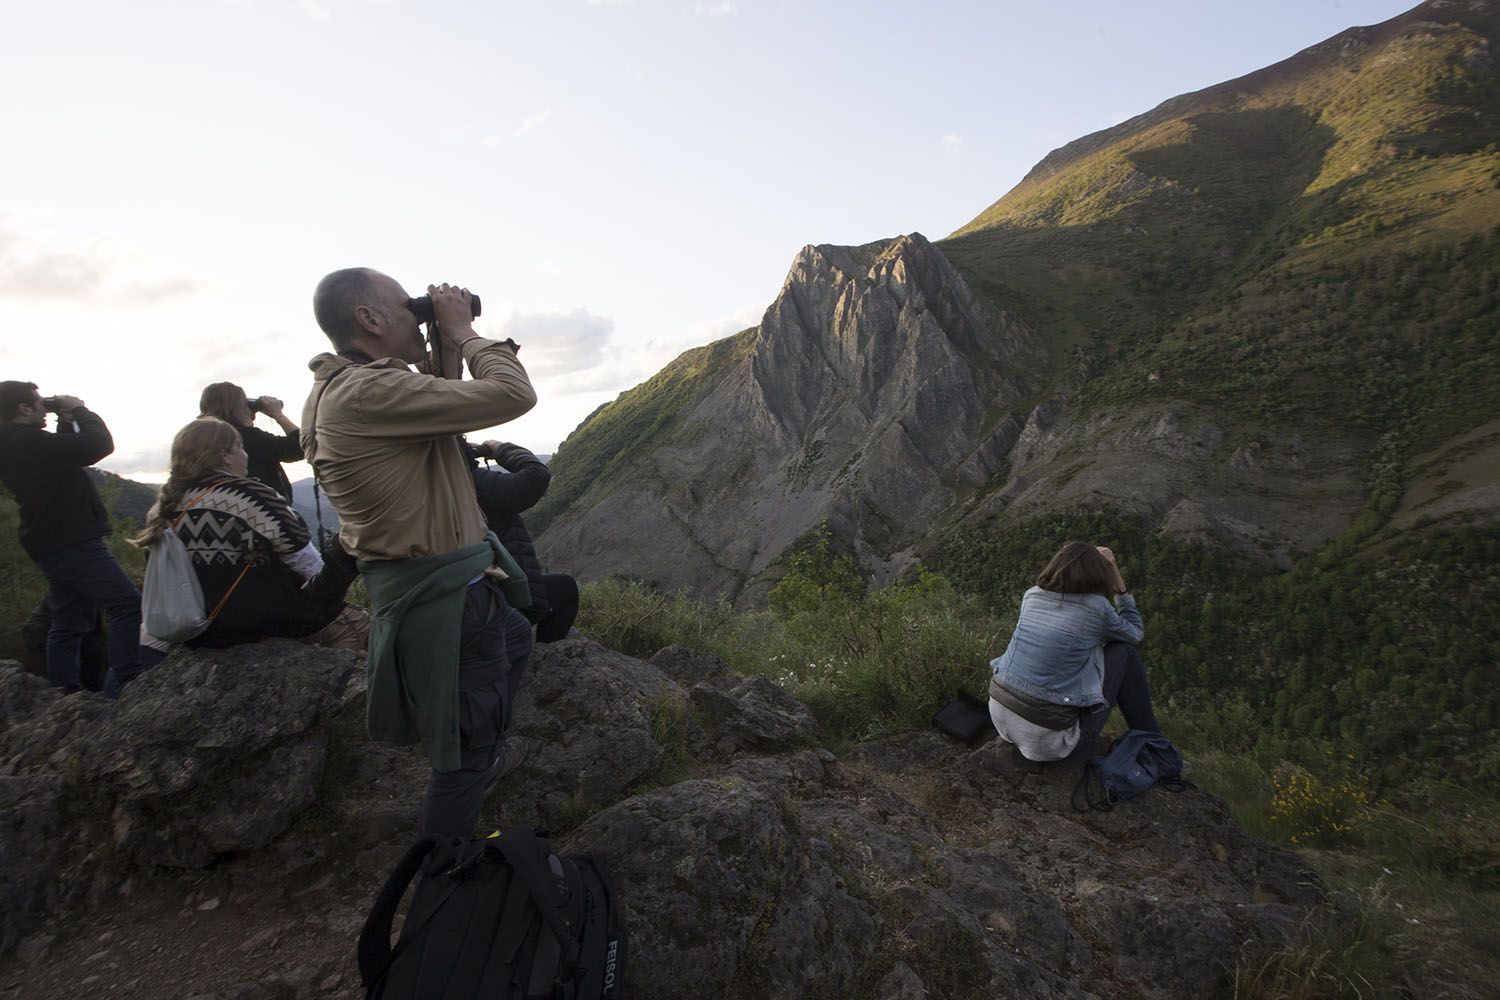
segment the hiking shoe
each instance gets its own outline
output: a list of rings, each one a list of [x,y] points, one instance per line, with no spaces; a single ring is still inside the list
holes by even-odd
[[[501,751],[486,780],[486,790],[491,789],[505,777],[515,771],[531,758],[541,742],[522,736],[509,736],[501,743]]]

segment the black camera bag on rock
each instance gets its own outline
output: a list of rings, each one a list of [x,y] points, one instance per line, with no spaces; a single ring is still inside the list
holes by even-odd
[[[603,861],[588,855],[559,857],[544,836],[522,826],[489,838],[440,844],[432,837],[416,843],[397,865],[377,897],[359,938],[357,963],[369,1000],[490,1000],[620,1000],[626,947],[613,890]],[[392,923],[402,898],[417,872],[424,874],[416,889],[398,942],[391,948]]]

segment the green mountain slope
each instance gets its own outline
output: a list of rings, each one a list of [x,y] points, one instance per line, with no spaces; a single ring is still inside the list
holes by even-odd
[[[1416,420],[1411,439],[1429,445],[1463,428],[1469,417],[1497,403],[1492,330],[1497,227],[1500,223],[1500,82],[1491,48],[1500,20],[1491,4],[1427,4],[1375,28],[1352,30],[1263,71],[1171,101],[1122,125],[1075,142],[1047,157],[1022,183],[939,246],[978,290],[1050,328],[1057,343],[1090,347],[1101,378],[1087,390],[1090,403],[1115,405],[1154,371],[1153,393],[1209,401],[1250,421],[1304,415],[1343,422],[1373,434],[1394,419]]]
[[[981,295],[1009,305],[1078,363],[1052,382],[1075,423],[1192,406],[1210,411],[1247,462],[1295,434],[1304,442],[1344,438],[1364,505],[1336,536],[1297,557],[1289,572],[1177,544],[1152,523],[1101,504],[1018,520],[1004,506],[979,503],[939,529],[927,548],[929,561],[977,593],[1012,593],[1061,537],[1087,535],[1118,539],[1150,622],[1146,651],[1163,694],[1193,705],[1244,697],[1258,728],[1235,743],[1264,757],[1312,763],[1330,753],[1381,786],[1416,798],[1447,781],[1477,787],[1500,773],[1500,762],[1485,734],[1500,717],[1500,699],[1486,682],[1500,656],[1500,632],[1482,610],[1500,600],[1500,528],[1500,79],[1493,51],[1500,29],[1496,5],[1430,3],[1374,28],[1352,30],[1264,71],[1184,97],[1051,154],[1020,185],[939,245]]]
[[[753,328],[703,347],[685,352],[655,376],[591,413],[561,446],[551,462],[555,474],[546,497],[526,516],[532,532],[540,534],[560,512],[575,504],[587,490],[606,487],[617,473],[637,467],[643,454],[682,431],[681,415],[721,383],[733,367],[747,359],[757,332]]]

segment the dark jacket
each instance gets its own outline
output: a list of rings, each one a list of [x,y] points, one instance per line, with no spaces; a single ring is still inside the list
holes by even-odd
[[[300,440],[296,434],[275,435],[252,426],[242,427],[237,426],[248,461],[248,475],[270,486],[290,503],[293,498],[292,487],[282,467],[282,463],[301,460],[304,456]]]
[[[87,541],[109,535],[112,529],[107,511],[86,469],[111,454],[114,449],[112,437],[101,417],[85,408],[75,409],[72,421],[63,421],[55,434],[39,427],[15,423],[0,423],[0,480],[14,496],[19,506],[20,524],[18,535],[22,546],[33,559],[39,559]]]
[[[499,472],[485,468],[476,468],[473,473],[476,495],[489,527],[526,574],[533,604],[525,612],[534,622],[552,610],[542,582],[543,570],[531,537],[520,516],[521,512],[531,508],[544,496],[550,483],[551,471],[533,453],[518,445],[507,443],[496,457],[496,463],[507,471]]]

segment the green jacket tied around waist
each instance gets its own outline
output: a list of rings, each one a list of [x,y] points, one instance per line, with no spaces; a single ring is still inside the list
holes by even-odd
[[[491,532],[482,542],[445,553],[409,559],[358,562],[373,608],[367,660],[367,728],[371,739],[403,746],[420,742],[435,770],[448,772],[461,767],[458,698],[458,664],[465,593],[471,580],[493,565],[515,565]]]

